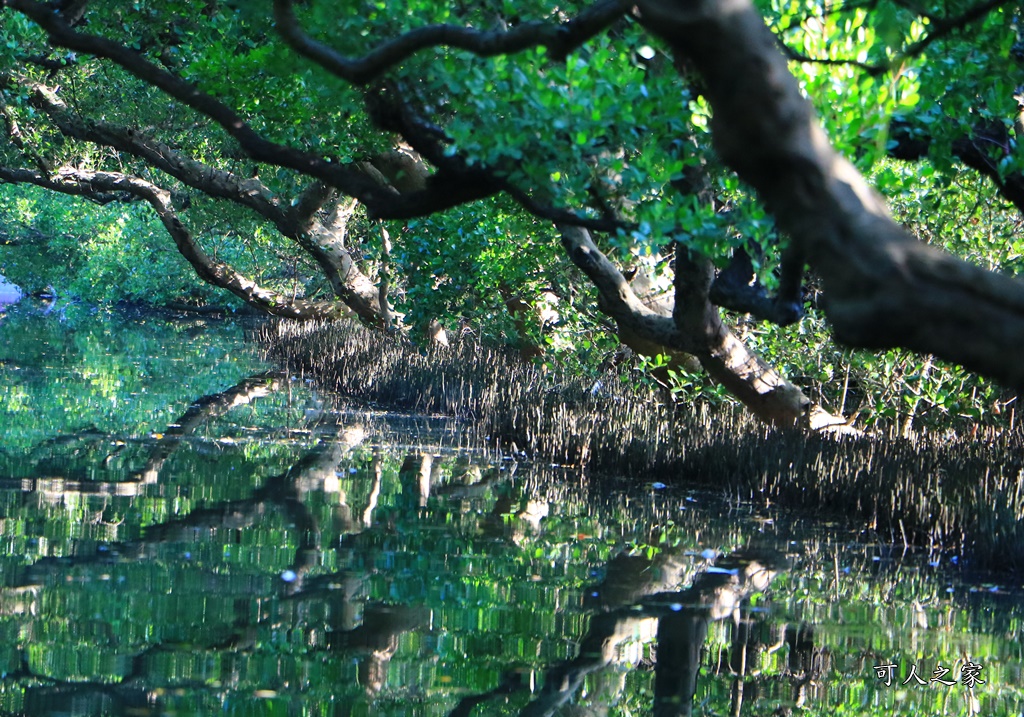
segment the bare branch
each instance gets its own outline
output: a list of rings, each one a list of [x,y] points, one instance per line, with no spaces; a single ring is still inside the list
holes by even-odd
[[[12,183],[28,183],[56,192],[78,196],[88,197],[98,192],[126,192],[144,199],[152,206],[180,252],[191,264],[199,277],[210,284],[226,289],[248,303],[270,314],[293,319],[336,318],[347,312],[338,302],[311,302],[286,298],[282,295],[264,288],[244,276],[227,264],[214,260],[205,253],[179,219],[171,201],[170,192],[140,178],[113,172],[96,172],[64,167],[49,175],[26,169],[13,169],[0,166],[0,181]]]
[[[512,54],[539,46],[545,46],[554,57],[563,57],[624,15],[625,7],[617,0],[604,0],[584,11],[577,17],[561,24],[538,22],[525,23],[511,30],[487,32],[455,25],[434,25],[417,28],[385,43],[363,57],[348,58],[326,45],[310,38],[301,28],[294,14],[292,0],[274,0],[274,15],[279,33],[294,50],[340,78],[357,85],[366,85],[391,68],[423,49],[440,46],[460,48],[483,57]]]

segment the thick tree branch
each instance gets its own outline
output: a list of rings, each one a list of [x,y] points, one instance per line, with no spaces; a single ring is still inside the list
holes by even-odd
[[[718,307],[710,302],[710,291],[715,273],[713,263],[704,256],[695,256],[683,244],[676,244],[673,319],[681,334],[689,338],[691,349],[711,378],[724,386],[753,413],[766,422],[782,426],[792,426],[806,419],[811,402],[803,393],[746,346],[723,321]]]
[[[331,227],[324,227],[315,215],[330,201],[337,201],[337,191],[317,181],[298,196],[294,206],[286,207],[274,193],[257,179],[240,177],[231,172],[197,161],[136,129],[118,126],[99,120],[91,120],[71,111],[52,89],[38,83],[24,81],[33,93],[33,103],[49,117],[53,124],[64,136],[113,148],[142,160],[149,166],[160,170],[209,196],[228,200],[251,209],[274,224],[282,235],[296,242],[318,263],[336,294],[366,323],[376,325],[381,321],[376,289],[368,278],[360,271],[343,245],[344,228],[335,221]],[[86,195],[95,200],[98,195]],[[347,221],[350,211],[343,215]]]
[[[1024,283],[1002,275],[988,272],[917,241],[889,217],[883,200],[870,188],[855,168],[832,149],[762,18],[748,0],[696,0],[684,4],[670,0],[638,0],[639,15],[646,28],[665,39],[676,53],[689,59],[706,80],[706,94],[713,110],[712,129],[719,154],[741,177],[752,184],[821,278],[824,286],[824,309],[838,340],[851,345],[873,348],[899,346],[955,361],[1016,388],[1024,388],[1024,364],[1012,359],[1024,343]]]
[[[674,306],[666,307],[667,314],[650,307],[636,295],[622,274],[597,247],[585,229],[561,225],[562,242],[572,261],[584,272],[599,291],[602,310],[615,319],[625,340],[634,348],[644,353],[690,354],[698,359],[701,365],[715,381],[722,384],[762,420],[778,426],[792,426],[806,418],[810,402],[801,391],[776,372],[746,346],[722,320],[718,309],[707,298],[714,272],[713,265],[705,258],[692,258],[680,244],[676,259],[676,286]]]
[[[507,31],[485,32],[466,27],[447,25],[434,25],[417,28],[385,43],[363,57],[347,58],[332,48],[309,37],[301,28],[294,14],[292,0],[274,0],[274,16],[278,32],[294,50],[340,78],[357,85],[365,85],[421,50],[441,46],[459,48],[483,57],[512,54],[539,46],[545,46],[553,57],[563,57],[624,15],[625,9],[617,0],[604,0],[592,6],[573,19],[563,23],[528,22]]]
[[[602,310],[621,324],[627,325],[643,339],[666,346],[678,347],[685,343],[686,337],[681,335],[671,317],[663,315],[649,308],[634,292],[620,271],[597,247],[586,229],[570,225],[558,225],[563,245],[572,261],[590,280],[598,290],[602,304]]]

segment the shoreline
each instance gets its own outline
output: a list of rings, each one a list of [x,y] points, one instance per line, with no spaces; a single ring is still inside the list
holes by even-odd
[[[265,324],[253,336],[268,358],[344,397],[365,404],[421,413],[449,415],[472,422],[482,437],[498,449],[535,460],[572,466],[596,480],[636,480],[718,491],[724,495],[863,522],[865,526],[898,542],[961,554],[974,569],[1016,573],[1024,570],[1024,500],[1019,477],[1024,474],[1024,430],[992,432],[973,438],[921,434],[911,438],[869,436],[846,437],[769,429],[732,407],[666,406],[654,391],[623,382],[613,371],[602,377],[568,375],[527,365],[511,351],[464,341],[420,351],[408,343],[350,324],[304,326],[278,321]]]

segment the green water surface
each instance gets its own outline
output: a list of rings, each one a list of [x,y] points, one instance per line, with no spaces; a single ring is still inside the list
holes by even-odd
[[[118,316],[73,306],[47,313],[28,305],[7,308],[0,330],[0,715],[728,715],[1021,715],[1024,707],[1020,584],[970,574],[950,556],[894,546],[892,536],[646,481],[643,475],[591,480],[572,467],[539,465],[490,452],[471,424],[349,405],[262,361],[237,322]]]

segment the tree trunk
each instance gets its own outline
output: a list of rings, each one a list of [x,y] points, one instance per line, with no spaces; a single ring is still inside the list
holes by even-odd
[[[824,289],[824,309],[839,342],[867,348],[902,347],[953,361],[1024,390],[1024,363],[1015,359],[1024,340],[1024,283],[972,265],[916,240],[889,217],[885,204],[852,165],[834,151],[776,46],[776,39],[749,0],[637,0],[636,11],[645,28],[666,40],[674,52],[702,74],[705,94],[713,110],[712,129],[718,153],[744,179],[753,185],[796,247],[821,278]]]

